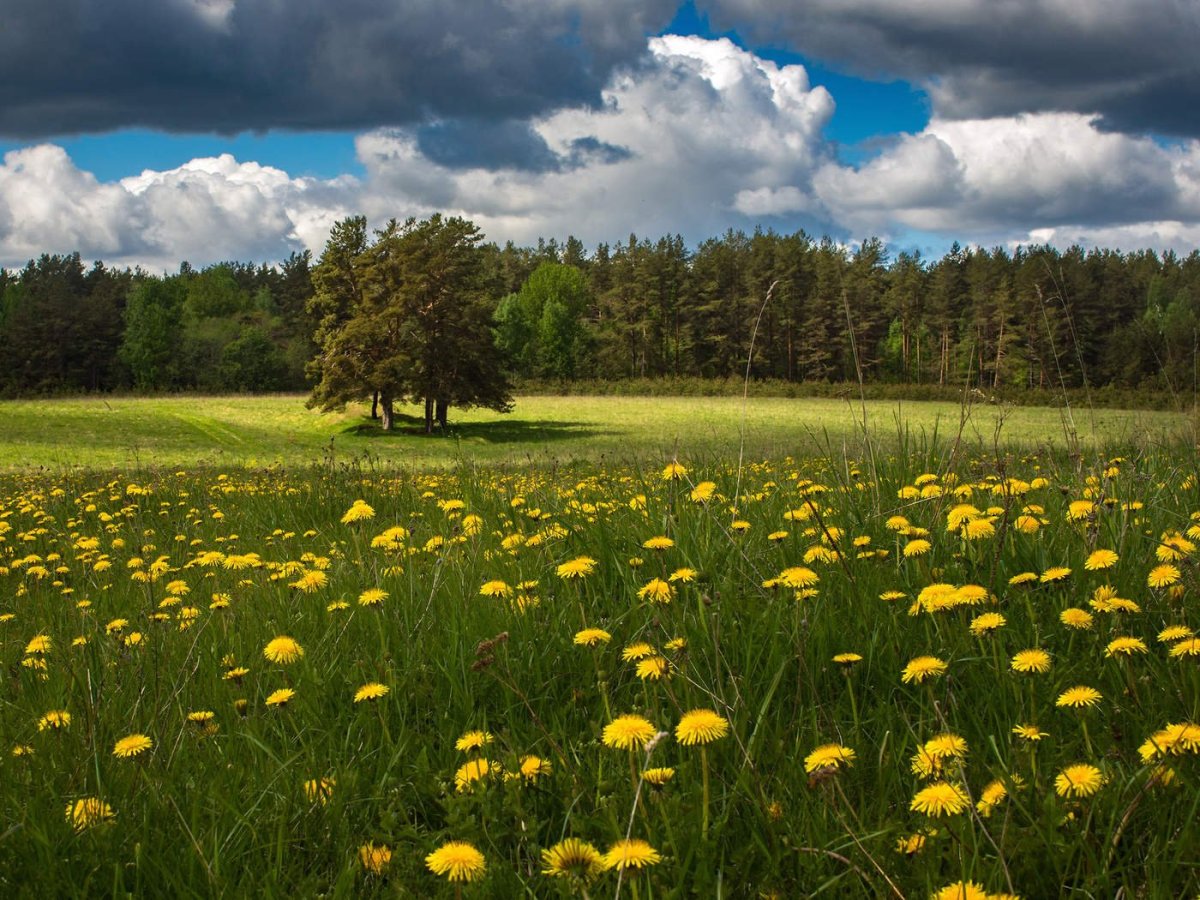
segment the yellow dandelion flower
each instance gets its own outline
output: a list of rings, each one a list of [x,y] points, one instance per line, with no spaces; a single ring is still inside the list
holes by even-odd
[[[1064,707],[1079,708],[1096,706],[1103,697],[1099,691],[1089,686],[1075,686],[1061,693],[1056,700],[1056,707]]]
[[[309,779],[304,782],[304,791],[306,799],[311,803],[326,805],[332,797],[337,780],[331,777],[323,777],[318,779]]]
[[[1163,629],[1157,636],[1157,640],[1162,643],[1170,643],[1194,636],[1194,633],[1192,629],[1186,626],[1180,625],[1173,625]]]
[[[1090,629],[1093,625],[1094,619],[1093,615],[1085,610],[1073,607],[1065,610],[1059,616],[1060,621],[1066,626],[1073,629],[1082,630]]]
[[[361,499],[356,499],[341,518],[342,524],[349,524],[358,521],[370,519],[375,516],[375,509]]]
[[[636,669],[636,674],[639,679],[657,681],[669,675],[669,661],[662,656],[652,656],[638,662]]]
[[[501,772],[500,768],[496,763],[484,758],[477,758],[471,760],[459,767],[454,776],[456,791],[460,793],[467,791],[477,782],[489,776]]]
[[[968,797],[962,789],[951,783],[943,781],[932,784],[918,792],[913,798],[909,809],[929,816],[956,815],[964,811],[969,803]]]
[[[597,561],[587,556],[581,556],[557,566],[556,572],[559,577],[565,579],[579,579],[593,574]]]
[[[1084,568],[1089,571],[1101,570],[1110,568],[1118,562],[1119,556],[1114,551],[1106,549],[1099,549],[1092,552],[1085,561]]]
[[[1176,584],[1181,578],[1181,572],[1176,566],[1169,564],[1164,564],[1155,567],[1151,570],[1147,578],[1147,583],[1150,588],[1158,588],[1167,587]]]
[[[657,767],[648,769],[642,771],[642,778],[648,783],[657,787],[662,787],[674,778],[675,773],[675,769],[670,767]]]
[[[316,591],[325,586],[328,582],[328,577],[326,573],[319,569],[314,569],[310,571],[306,571],[294,582],[289,583],[289,586],[306,593],[311,593]]]
[[[675,728],[676,739],[685,746],[710,743],[725,736],[729,730],[729,722],[714,711],[707,709],[695,709],[684,714]]]
[[[268,707],[282,707],[287,705],[294,697],[296,692],[292,689],[288,688],[284,688],[273,691],[266,699],[265,702]]]
[[[48,635],[40,634],[30,640],[25,649],[25,654],[28,655],[36,654],[43,655],[50,653],[52,646],[52,640]]]
[[[1012,733],[1023,740],[1030,742],[1037,742],[1048,736],[1048,733],[1042,732],[1039,727],[1033,724],[1018,724],[1012,729]]]
[[[935,656],[922,656],[910,660],[906,665],[901,675],[903,683],[921,683],[928,678],[940,676],[946,672],[948,667],[945,662]]]
[[[1173,658],[1181,658],[1185,656],[1200,656],[1200,638],[1196,637],[1192,637],[1187,639],[1180,641],[1172,646],[1169,652],[1169,656]]]
[[[830,769],[836,770],[851,765],[856,757],[856,752],[851,748],[836,744],[826,744],[816,748],[805,757],[804,762],[805,772],[811,774],[817,770]]]
[[[632,714],[626,714],[618,717],[604,727],[602,734],[602,742],[610,748],[630,750],[635,748],[642,749],[657,734],[657,730],[653,724],[643,717]]]
[[[711,481],[701,481],[690,491],[690,498],[692,502],[699,503],[707,503],[714,497],[716,490],[716,484]]]
[[[1056,777],[1055,782],[1055,791],[1060,797],[1071,798],[1079,798],[1092,796],[1101,788],[1104,782],[1103,773],[1097,767],[1086,764],[1075,764],[1062,769]]]
[[[1008,797],[1008,790],[1001,780],[994,780],[984,787],[976,804],[976,808],[980,815],[984,817],[990,816],[994,809]]]
[[[637,596],[641,599],[655,603],[669,603],[674,595],[674,589],[669,582],[656,577],[637,591]]]
[[[624,839],[613,843],[603,857],[605,868],[621,870],[628,868],[641,868],[659,863],[662,858],[658,851],[643,839]]]
[[[1047,652],[1041,649],[1034,648],[1018,652],[1013,656],[1010,664],[1013,671],[1021,673],[1029,673],[1040,674],[1050,670],[1051,664],[1051,657]]]
[[[611,633],[599,628],[588,628],[580,631],[575,634],[573,641],[575,645],[593,647],[598,644],[611,642]]]
[[[644,549],[659,551],[670,549],[675,546],[675,542],[671,538],[664,536],[655,536],[644,541],[642,545]]]
[[[430,871],[439,876],[446,876],[450,882],[473,882],[484,874],[486,867],[486,860],[482,853],[471,843],[462,841],[449,841],[442,844],[438,849],[426,856],[425,861]]]
[[[270,641],[264,648],[263,654],[268,661],[279,664],[289,664],[303,657],[304,651],[300,644],[289,636],[278,636]]]
[[[153,745],[153,739],[143,734],[132,734],[120,739],[115,743],[112,753],[119,758],[132,758],[150,749]]]
[[[911,558],[927,554],[931,550],[932,545],[930,541],[922,539],[908,541],[904,546],[902,551],[904,558]]]
[[[494,738],[490,732],[482,730],[470,730],[462,735],[455,743],[455,749],[461,752],[471,752],[480,750],[487,745],[492,743]]]
[[[1052,567],[1043,572],[1039,577],[1039,583],[1051,583],[1063,580],[1067,578],[1071,575],[1071,569],[1067,567],[1059,566],[1057,567]]]
[[[957,881],[941,888],[931,895],[931,900],[990,900],[990,896],[981,884],[971,881]]]
[[[687,474],[688,470],[677,461],[672,461],[662,470],[662,478],[665,480],[680,480]]]
[[[541,852],[542,874],[553,877],[564,877],[584,882],[588,882],[603,872],[605,868],[603,856],[591,843],[572,837],[559,842]]]
[[[508,597],[512,592],[512,588],[504,580],[492,580],[483,584],[479,590],[479,594],[483,596],[493,597],[497,596],[502,597]]]
[[[359,859],[364,869],[369,873],[375,875],[380,875],[391,865],[392,851],[387,845],[376,845],[371,841],[359,847]]]
[[[379,683],[367,683],[356,690],[354,697],[353,702],[358,703],[366,701],[373,701],[381,698],[389,693],[389,689],[386,685]]]
[[[110,805],[97,797],[84,797],[66,805],[66,820],[77,834],[95,826],[115,823],[115,813]]]
[[[1006,620],[1004,616],[998,613],[983,613],[973,619],[968,627],[971,633],[977,637],[984,636],[1002,627],[1006,624]]]
[[[1136,653],[1148,653],[1147,645],[1141,640],[1135,637],[1127,636],[1120,636],[1109,642],[1105,650],[1105,656],[1110,658],[1116,656],[1131,656]]]
[[[812,569],[802,566],[794,566],[785,569],[777,576],[776,581],[780,585],[791,588],[804,588],[813,586],[819,582],[819,576]]]
[[[379,588],[370,588],[362,592],[359,596],[357,601],[359,605],[368,607],[381,605],[389,596],[388,592]]]
[[[622,659],[625,661],[635,661],[644,659],[654,655],[654,649],[649,643],[643,642],[639,642],[626,646],[622,652]]]
[[[525,755],[520,758],[517,775],[529,782],[536,782],[539,777],[550,774],[552,770],[551,763],[535,755]]]
[[[860,654],[852,652],[836,654],[832,659],[833,662],[841,666],[847,667],[863,660],[863,658]]]

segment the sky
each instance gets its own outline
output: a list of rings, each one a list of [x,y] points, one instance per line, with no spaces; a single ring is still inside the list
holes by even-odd
[[[989,247],[1039,243],[1193,252],[1200,238],[1200,0],[688,0],[286,0],[42,0],[14,5],[0,25],[0,266],[16,267],[46,251],[165,272],[230,259],[272,262],[308,248],[318,258],[334,221],[362,213],[374,224],[437,212],[470,218],[496,243],[576,236],[587,245],[679,233],[692,245],[732,228],[806,232],[850,244],[874,235],[890,249],[940,257],[953,242]]]

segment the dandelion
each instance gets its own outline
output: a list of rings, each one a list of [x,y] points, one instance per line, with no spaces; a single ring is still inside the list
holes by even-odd
[[[391,865],[392,851],[387,845],[376,845],[371,841],[359,847],[359,859],[364,869],[369,873],[375,875],[380,875]]]
[[[362,592],[359,596],[357,601],[360,606],[368,607],[379,606],[390,596],[388,592],[379,588],[370,588]]]
[[[559,577],[565,579],[580,579],[592,574],[596,565],[596,560],[585,556],[581,556],[557,566],[556,572]]]
[[[930,541],[923,539],[918,539],[907,542],[904,546],[902,551],[904,558],[913,558],[927,554],[931,550],[932,546]]]
[[[1169,564],[1163,564],[1153,568],[1148,575],[1147,580],[1148,586],[1152,588],[1161,588],[1170,586],[1178,583],[1181,577],[1181,572],[1176,566]]]
[[[639,679],[646,680],[659,680],[669,674],[669,661],[662,656],[652,656],[638,662],[636,669],[636,674]]]
[[[679,480],[687,475],[688,470],[676,460],[668,464],[662,471],[662,478],[665,480]]]
[[[648,783],[656,787],[662,787],[674,778],[675,774],[675,769],[670,767],[657,767],[647,769],[642,772],[642,778]]]
[[[29,641],[25,649],[25,654],[30,655],[35,654],[44,655],[50,653],[52,646],[52,639],[47,635],[43,634],[39,634]]]
[[[931,896],[931,900],[990,900],[990,896],[981,884],[971,881],[957,881],[938,890]]]
[[[1193,637],[1183,640],[1173,645],[1169,651],[1169,656],[1173,658],[1181,658],[1185,656],[1200,656],[1200,638],[1196,637]]]
[[[1023,740],[1033,743],[1038,742],[1049,735],[1039,729],[1037,725],[1031,724],[1018,724],[1012,729],[1012,733]]]
[[[543,867],[542,874],[553,877],[564,877],[584,882],[589,882],[605,870],[603,855],[592,844],[577,838],[565,838],[548,849],[542,850],[541,857]]]
[[[294,697],[296,692],[292,689],[288,688],[282,688],[273,692],[266,698],[265,702],[268,707],[282,707],[287,705]]]
[[[484,758],[478,758],[469,761],[458,768],[454,776],[456,791],[460,793],[468,791],[477,782],[492,774],[500,771],[499,766]]]
[[[667,580],[672,583],[677,582],[690,583],[695,581],[698,574],[695,569],[687,567],[682,567],[673,571]]]
[[[689,496],[692,502],[703,504],[709,502],[715,494],[716,490],[716,484],[711,481],[701,481],[692,489]]]
[[[631,714],[627,714],[618,717],[604,727],[602,734],[602,740],[605,745],[611,748],[629,750],[644,748],[647,743],[657,734],[657,730],[653,724],[643,717]]]
[[[65,710],[52,710],[43,715],[39,720],[37,726],[39,731],[49,730],[62,730],[68,728],[71,722],[71,714]]]
[[[819,582],[819,576],[811,569],[801,566],[795,566],[784,569],[777,577],[776,582],[781,585],[791,588],[804,588],[813,586]]]
[[[479,590],[479,595],[490,597],[507,597],[512,593],[512,589],[504,580],[492,580],[483,584]]]
[[[697,709],[684,714],[675,729],[675,734],[678,741],[685,746],[709,743],[725,736],[729,729],[729,722],[711,709]]]
[[[552,768],[549,762],[535,755],[525,755],[520,758],[516,775],[530,782],[536,782],[539,777],[550,774]]]
[[[309,779],[304,782],[304,791],[306,799],[311,803],[315,803],[323,806],[327,804],[332,797],[336,782],[333,777],[323,777],[316,779]]]
[[[1065,610],[1060,614],[1059,618],[1062,623],[1069,628],[1077,630],[1086,630],[1092,627],[1094,620],[1093,615],[1085,610],[1073,607]]]
[[[662,858],[658,851],[643,839],[624,839],[614,842],[603,856],[604,868],[622,870],[629,868],[641,868],[659,863]]]
[[[341,518],[342,524],[347,524],[372,518],[375,516],[375,510],[364,501],[360,499],[356,499]]]
[[[450,882],[472,882],[482,876],[486,868],[486,860],[482,853],[471,843],[463,841],[448,841],[425,857],[426,866],[436,875],[447,877]]]
[[[1063,580],[1067,578],[1071,575],[1071,569],[1067,567],[1060,567],[1052,567],[1048,569],[1039,576],[1039,582],[1043,583],[1051,583]]]
[[[84,797],[66,805],[66,820],[77,834],[95,826],[115,823],[115,813],[110,805],[97,797]]]
[[[670,602],[675,591],[668,581],[656,577],[637,591],[638,598],[649,602],[666,604]]]
[[[119,758],[131,758],[139,755],[152,747],[153,743],[151,738],[143,734],[133,734],[120,739],[115,743],[112,753]]]
[[[860,654],[852,652],[838,653],[832,658],[832,662],[844,667],[848,667],[860,662],[863,658]]]
[[[368,683],[358,688],[354,696],[353,702],[358,703],[366,701],[373,701],[381,698],[389,693],[389,689],[386,685],[379,683]]]
[[[485,746],[491,743],[494,739],[492,733],[482,730],[471,730],[463,734],[455,743],[455,749],[461,752],[472,752],[480,750]]]
[[[1099,691],[1088,686],[1075,686],[1063,692],[1056,700],[1056,706],[1073,708],[1090,707],[1097,705],[1103,697]]]
[[[957,815],[965,810],[969,802],[966,794],[962,789],[948,782],[943,781],[932,784],[918,792],[913,798],[910,804],[911,810],[934,817],[945,815]]]
[[[644,541],[642,545],[644,549],[659,551],[670,549],[674,547],[675,543],[671,538],[664,536],[655,536]]]
[[[1055,791],[1061,797],[1069,798],[1074,797],[1079,798],[1092,796],[1102,787],[1104,780],[1102,772],[1094,766],[1086,764],[1075,764],[1067,767],[1060,771],[1055,780]]]
[[[1119,556],[1114,551],[1106,549],[1099,549],[1092,552],[1085,561],[1084,568],[1089,571],[1103,570],[1111,567],[1118,562]]]
[[[284,665],[289,664],[303,657],[304,651],[300,644],[289,636],[278,636],[270,641],[264,648],[263,655],[271,662]]]
[[[851,748],[836,744],[827,744],[818,747],[806,756],[804,760],[805,773],[811,774],[816,771],[830,769],[835,770],[851,765],[856,757],[856,752]]]
[[[588,628],[580,631],[575,634],[573,641],[575,645],[593,647],[598,644],[611,642],[611,634],[603,629],[597,628]]]
[[[328,582],[328,577],[325,572],[318,569],[304,572],[296,581],[288,585],[306,593],[311,593],[325,586]]]
[[[984,613],[974,618],[969,625],[969,629],[974,636],[979,637],[985,636],[1007,624],[1004,616],[998,613],[991,613]]]
[[[1105,656],[1109,658],[1117,656],[1131,656],[1137,653],[1148,653],[1147,645],[1141,640],[1135,637],[1123,636],[1111,640],[1106,647]]]
[[[994,780],[984,787],[976,804],[976,809],[982,817],[990,816],[994,809],[1008,797],[1008,790],[1001,780]]]
[[[947,671],[947,664],[939,658],[932,656],[922,656],[910,660],[905,666],[901,676],[903,683],[921,683],[928,678],[940,676]]]
[[[1010,665],[1012,670],[1019,673],[1029,673],[1040,674],[1049,671],[1051,664],[1051,656],[1045,651],[1037,648],[1020,651],[1013,656]]]
[[[1173,625],[1165,628],[1157,634],[1157,640],[1162,643],[1172,643],[1187,638],[1192,637],[1194,633],[1192,629],[1186,626],[1180,625]]]

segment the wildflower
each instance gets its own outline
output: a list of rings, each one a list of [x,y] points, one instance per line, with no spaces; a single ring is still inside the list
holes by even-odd
[[[931,757],[940,761],[949,758],[962,758],[968,753],[968,747],[965,739],[958,735],[951,733],[944,733],[928,740],[923,747],[924,751]]]
[[[687,567],[681,567],[672,572],[668,579],[669,582],[680,582],[689,583],[695,581],[698,574],[695,569]]]
[[[984,636],[995,630],[1002,627],[1006,624],[1006,620],[1002,614],[991,612],[993,613],[984,613],[974,618],[969,625],[969,629],[974,636],[978,637]]]
[[[669,661],[662,656],[652,656],[637,662],[636,673],[638,678],[644,680],[659,680],[669,673]]]
[[[1122,636],[1111,640],[1106,647],[1105,656],[1110,658],[1119,655],[1130,656],[1136,653],[1147,653],[1148,649],[1145,643],[1136,637]]]
[[[968,798],[964,791],[955,785],[943,781],[932,784],[918,792],[911,801],[910,808],[914,811],[936,817],[943,815],[957,815],[967,808]]]
[[[263,654],[271,662],[281,664],[289,664],[304,656],[304,651],[300,644],[292,638],[287,636],[278,636],[270,641],[264,648]]]
[[[904,546],[902,551],[904,558],[912,558],[926,554],[931,550],[932,546],[930,541],[922,539],[908,541]]]
[[[324,777],[317,779],[309,779],[304,782],[304,791],[306,799],[311,803],[316,803],[323,806],[327,804],[332,797],[336,782],[333,777]]]
[[[517,775],[530,782],[536,782],[540,776],[549,775],[551,771],[551,763],[535,755],[525,755],[520,758]]]
[[[645,642],[637,642],[626,647],[622,652],[622,659],[625,661],[635,661],[647,658],[654,654],[654,650],[652,646]]]
[[[541,850],[541,858],[543,867],[542,874],[554,877],[565,877],[586,882],[591,880],[604,871],[605,866],[602,854],[592,844],[577,838],[565,838],[548,849]]]
[[[981,816],[988,817],[994,810],[1008,795],[1007,789],[1002,781],[994,780],[984,787],[976,804],[976,808]]]
[[[43,715],[38,722],[38,730],[43,731],[48,729],[57,730],[65,729],[69,727],[71,722],[71,714],[65,710],[52,710]]]
[[[983,886],[973,881],[957,881],[938,890],[932,895],[931,900],[989,900],[989,896]]]
[[[668,464],[661,473],[664,480],[677,480],[681,479],[686,475],[688,470],[676,460]]]
[[[1037,573],[1031,572],[1022,572],[1009,578],[1008,582],[1010,586],[1019,586],[1032,583],[1037,581],[1038,577]]]
[[[995,525],[990,518],[982,517],[972,519],[965,524],[961,531],[962,538],[968,541],[979,540],[995,536]]]
[[[376,875],[382,874],[389,867],[392,857],[392,851],[387,845],[377,845],[369,841],[359,848],[359,858],[364,869],[371,874]]]
[[[130,758],[138,755],[154,746],[151,738],[142,734],[133,734],[118,740],[114,746],[113,755],[119,758]]]
[[[472,730],[463,734],[455,743],[455,749],[461,752],[470,752],[479,750],[493,741],[493,735],[489,732],[481,730]]]
[[[1106,549],[1099,549],[1092,552],[1085,561],[1084,568],[1089,571],[1095,571],[1109,568],[1116,564],[1120,557],[1114,551]]]
[[[223,680],[230,680],[236,682],[240,682],[243,677],[251,671],[246,667],[233,667],[226,671],[223,676]]]
[[[851,765],[856,756],[855,750],[836,744],[827,744],[818,747],[805,757],[804,762],[805,772],[810,774],[821,769],[840,769],[843,765],[847,766]]]
[[[1051,656],[1045,651],[1037,648],[1020,651],[1013,656],[1011,662],[1011,669],[1016,672],[1041,674],[1049,670],[1051,666]]]
[[[713,497],[716,490],[716,484],[711,481],[702,481],[695,486],[690,493],[690,498],[693,502],[700,503],[708,503]]]
[[[1086,630],[1092,627],[1094,620],[1092,614],[1082,609],[1073,607],[1065,610],[1059,616],[1061,622],[1067,627],[1078,630]]]
[[[1194,633],[1191,628],[1181,625],[1172,625],[1162,630],[1157,636],[1158,641],[1164,643],[1169,643],[1192,637]]]
[[[664,536],[655,536],[644,541],[642,545],[644,549],[659,551],[667,550],[675,546],[675,542],[671,538]]]
[[[1103,697],[1101,693],[1096,689],[1086,686],[1076,686],[1064,691],[1056,700],[1056,707],[1070,707],[1075,708],[1096,706]]]
[[[1165,728],[1157,732],[1140,747],[1138,751],[1144,762],[1149,762],[1157,755],[1180,755],[1184,753],[1200,753],[1200,726],[1192,723],[1172,724],[1168,723]]]
[[[1196,656],[1200,655],[1200,638],[1192,637],[1187,639],[1180,641],[1172,646],[1169,652],[1169,656],[1173,658],[1181,658],[1185,656]]]
[[[835,655],[832,659],[834,663],[844,667],[848,667],[858,662],[862,661],[863,657],[859,653],[847,652]]]
[[[360,687],[355,693],[353,703],[359,703],[365,701],[373,701],[382,697],[389,693],[389,689],[386,685],[379,683],[367,683]]]
[[[94,826],[115,823],[115,813],[109,804],[96,797],[85,797],[66,805],[66,819],[76,833],[80,833]]]
[[[38,654],[43,655],[47,654],[51,651],[52,641],[48,635],[43,634],[39,634],[29,641],[24,651],[26,655]]]
[[[370,588],[362,592],[359,596],[357,601],[359,605],[368,607],[381,605],[383,601],[389,597],[389,593],[379,588]]]
[[[1012,733],[1017,736],[1026,741],[1036,743],[1049,735],[1042,731],[1035,724],[1018,724],[1012,729]]]
[[[686,647],[686,638],[678,637],[667,641],[664,645],[664,649],[671,652],[682,652]]]
[[[479,594],[483,596],[493,597],[496,596],[505,597],[511,595],[512,589],[507,583],[502,580],[492,580],[485,583],[480,587]]]
[[[288,688],[282,688],[271,693],[265,700],[266,705],[270,707],[282,707],[287,705],[294,697],[296,692],[292,689]]]
[[[364,501],[360,499],[356,499],[351,506],[341,518],[342,524],[349,524],[358,521],[369,519],[375,517],[375,510]]]
[[[638,868],[656,864],[661,861],[662,857],[648,842],[640,839],[624,839],[613,843],[603,857],[605,868],[621,870],[628,868]]]
[[[299,577],[297,581],[289,583],[290,586],[306,593],[311,593],[325,586],[328,582],[328,577],[325,572],[318,569],[314,569],[310,571],[306,571]]]
[[[1155,567],[1151,570],[1147,578],[1147,583],[1150,588],[1158,588],[1167,587],[1175,584],[1180,580],[1181,576],[1180,570],[1176,566],[1169,564],[1164,564]]]
[[[481,780],[489,775],[500,771],[499,766],[485,758],[478,758],[469,761],[458,768],[454,776],[456,791],[461,793],[467,791],[476,782]]]
[[[486,868],[486,861],[482,853],[470,843],[462,841],[449,841],[441,845],[438,849],[426,856],[425,861],[428,868],[436,875],[445,876],[452,882],[471,882],[482,876]]]
[[[574,637],[574,644],[582,646],[593,647],[600,643],[608,643],[611,639],[611,634],[602,629],[596,628],[588,628],[577,632]]]
[[[922,656],[910,660],[906,665],[902,673],[902,683],[922,683],[926,678],[940,676],[948,669],[947,664],[935,656]]]
[[[1055,780],[1055,791],[1061,797],[1088,797],[1096,793],[1104,783],[1103,773],[1097,768],[1087,764],[1075,764],[1067,767],[1060,771]]]
[[[627,714],[618,717],[605,726],[602,735],[602,742],[610,748],[631,750],[636,747],[643,748],[657,733],[655,726],[642,716]]]
[[[210,710],[201,710],[197,711],[190,711],[187,715],[187,721],[192,724],[202,727],[209,725],[215,717],[215,713]]]
[[[682,716],[675,730],[676,739],[685,746],[709,743],[725,736],[729,729],[729,722],[711,709],[697,709],[686,713]]]
[[[674,590],[668,582],[656,577],[637,591],[638,597],[649,602],[664,603],[669,603],[673,596]]]
[[[1050,583],[1060,581],[1065,579],[1071,575],[1071,569],[1067,567],[1060,567],[1052,567],[1048,569],[1040,575],[1039,580],[1042,583]]]
[[[919,853],[925,848],[927,837],[924,833],[918,832],[907,836],[903,836],[897,839],[896,846],[896,852],[909,856],[914,856]]]
[[[776,582],[781,585],[792,588],[803,588],[813,586],[819,582],[819,576],[811,569],[801,566],[795,566],[784,569],[777,577]]]
[[[596,561],[590,557],[582,556],[559,565],[556,571],[558,576],[565,579],[582,578],[592,574],[596,565]]]
[[[675,774],[675,769],[670,767],[657,767],[648,769],[642,771],[642,778],[647,782],[657,787],[661,787],[673,779]]]

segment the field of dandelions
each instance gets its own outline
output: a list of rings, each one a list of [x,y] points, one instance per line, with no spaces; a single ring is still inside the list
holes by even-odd
[[[1200,494],[1193,452],[1076,458],[1028,455],[943,458],[932,450],[858,460],[779,460],[740,467],[680,457],[636,469],[452,470],[435,474],[344,468],[4,476],[0,484],[0,739],[0,896],[567,897],[1175,897],[1200,890],[1200,644],[1197,600]]]

